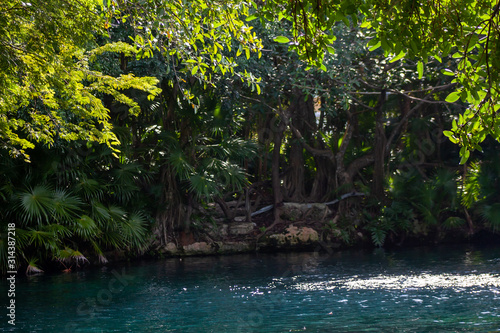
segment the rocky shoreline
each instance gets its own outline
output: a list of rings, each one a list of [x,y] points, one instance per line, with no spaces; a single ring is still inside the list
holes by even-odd
[[[330,210],[326,204],[313,204],[285,203],[280,218],[280,223],[271,225],[262,221],[272,220],[272,213],[258,220],[249,222],[246,216],[236,216],[230,221],[219,219],[214,223],[201,225],[205,233],[196,234],[196,232],[181,232],[164,246],[156,248],[156,252],[163,257],[178,256],[209,255],[244,253],[259,251],[263,252],[278,251],[290,251],[313,250],[326,245],[321,234],[327,224],[326,220],[331,214]],[[338,235],[341,231],[333,229],[330,224],[329,235]],[[341,241],[335,242],[330,246],[337,247],[341,246]]]

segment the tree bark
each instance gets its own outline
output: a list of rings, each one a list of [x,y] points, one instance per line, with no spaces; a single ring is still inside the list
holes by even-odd
[[[382,200],[384,196],[384,181],[385,177],[384,173],[385,151],[385,146],[387,139],[386,140],[384,125],[382,119],[383,114],[382,110],[384,102],[386,97],[385,91],[382,91],[376,108],[376,115],[374,149],[374,161],[373,184],[372,193],[378,200]]]
[[[288,169],[283,180],[286,199],[295,202],[303,202],[307,196],[305,187],[306,179],[305,173],[306,169],[305,166],[304,149],[300,140],[310,141],[311,135],[316,129],[316,121],[314,111],[314,99],[310,96],[306,101],[306,97],[300,89],[297,88],[293,90],[293,96],[287,114],[290,119],[290,123],[303,135],[302,139],[293,139],[290,144],[289,161]]]
[[[284,124],[280,121],[273,135],[273,144],[272,167],[272,187],[273,193],[274,215],[274,223],[279,223],[280,219],[280,215],[281,207],[283,203],[283,197],[281,185],[280,172],[280,152],[283,135],[284,128]]]

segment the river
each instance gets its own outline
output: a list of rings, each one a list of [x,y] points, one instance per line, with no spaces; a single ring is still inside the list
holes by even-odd
[[[269,332],[481,332],[500,331],[500,247],[478,248],[465,246],[416,248],[393,251],[382,250],[334,251],[327,253],[252,254],[215,257],[189,257],[127,264],[65,274],[50,274],[18,278],[16,282],[16,326],[7,323],[5,306],[0,330],[8,332]],[[7,295],[7,284],[4,278],[0,290],[3,296]]]

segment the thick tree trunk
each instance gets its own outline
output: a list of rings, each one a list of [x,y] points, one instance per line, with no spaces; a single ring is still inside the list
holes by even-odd
[[[372,193],[378,200],[382,200],[384,196],[384,184],[385,174],[384,176],[385,149],[386,139],[384,125],[382,119],[383,114],[382,110],[385,99],[385,93],[383,90],[379,99],[378,104],[376,108],[376,116],[374,148],[374,161],[373,184]]]
[[[291,119],[291,124],[304,136],[300,139],[296,138],[292,140],[289,155],[289,164],[283,182],[284,182],[285,196],[287,200],[297,202],[303,202],[307,196],[305,184],[306,183],[304,149],[300,141],[301,140],[309,141],[316,128],[316,121],[314,111],[314,101],[311,96],[307,99],[300,89],[294,89],[290,106],[286,115]]]
[[[160,183],[162,186],[162,191],[156,217],[156,224],[154,229],[154,233],[161,246],[165,246],[168,241],[168,237],[172,232],[172,231],[181,229],[182,224],[186,217],[184,206],[181,199],[181,196],[178,190],[174,172],[168,165],[162,165],[160,173]]]
[[[280,121],[279,125],[276,127],[276,131],[273,136],[273,142],[272,169],[272,187],[273,193],[274,215],[274,224],[279,223],[280,219],[280,214],[281,208],[283,201],[283,197],[281,185],[280,172],[280,151],[283,135],[284,128],[284,124]]]
[[[160,167],[160,175],[158,180],[161,187],[161,194],[156,217],[154,232],[160,245],[163,246],[167,244],[169,235],[171,235],[173,231],[182,229],[184,222],[188,220],[185,207],[182,201],[182,194],[180,193],[174,171],[169,164],[165,163]],[[163,110],[162,115],[162,126],[164,131],[172,130],[175,126],[175,114],[176,96],[178,92],[178,86],[175,84],[173,89],[168,86],[164,80],[161,85],[163,90],[162,93],[163,100],[161,106]],[[168,151],[168,146],[164,148]]]
[[[284,177],[284,190],[287,201],[300,202],[304,202],[305,192],[305,181],[304,174],[305,170],[304,161],[303,150],[302,145],[294,140],[296,142],[292,142],[288,159],[289,163],[286,173]]]
[[[332,193],[336,189],[335,182],[336,175],[335,170],[335,165],[332,159],[321,156],[314,157],[316,168],[316,172],[310,194],[310,200],[314,202],[321,202],[327,200],[328,195]]]

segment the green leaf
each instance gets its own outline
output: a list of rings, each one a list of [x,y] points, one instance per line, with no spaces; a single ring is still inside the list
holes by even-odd
[[[422,61],[418,61],[417,68],[418,74],[418,78],[421,79],[422,79],[423,75],[424,67],[424,65]]]
[[[258,18],[258,16],[254,14],[255,15],[251,15],[246,18],[245,21],[250,22],[248,21],[252,21]]]
[[[455,76],[455,73],[452,71],[448,69],[445,69],[441,70],[442,74],[449,76]]]
[[[369,51],[373,51],[377,49],[381,46],[381,42],[379,40],[379,42],[369,48]]]
[[[462,148],[460,152],[461,157],[460,164],[462,165],[466,163],[470,155],[470,151],[467,148],[463,147]]]
[[[452,143],[456,144],[460,141],[457,139],[456,138],[454,132],[450,131],[443,131],[443,135],[445,135]]]
[[[407,54],[403,51],[400,52],[400,53],[389,61],[391,63],[395,62],[404,57]]]
[[[284,36],[277,36],[279,37],[275,37],[273,40],[278,43],[289,43],[290,41],[290,39]]]
[[[455,92],[450,93],[446,98],[445,101],[451,103],[456,102],[460,97],[460,92],[455,91]]]

